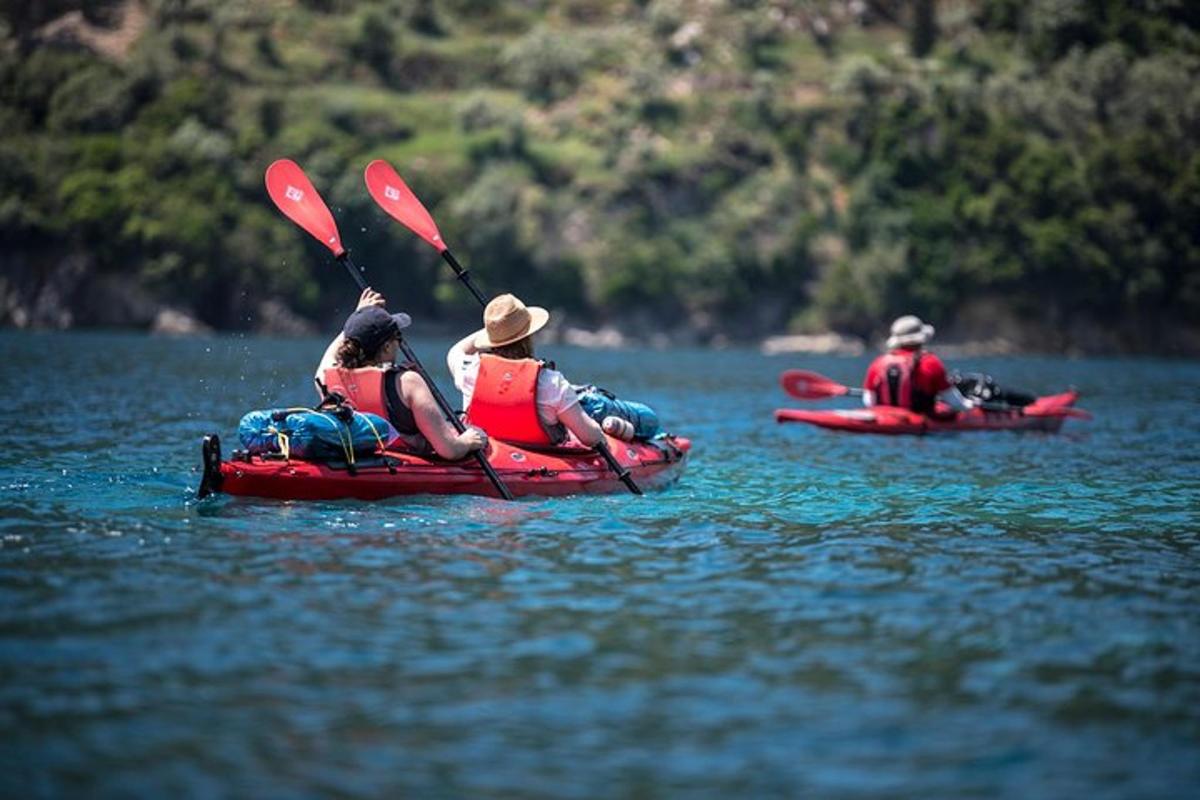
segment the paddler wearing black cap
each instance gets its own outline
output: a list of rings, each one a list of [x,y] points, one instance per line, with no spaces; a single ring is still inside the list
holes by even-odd
[[[328,346],[314,376],[318,386],[323,388],[324,399],[335,392],[359,411],[374,413],[388,419],[402,437],[407,449],[419,454],[435,453],[444,459],[457,460],[488,446],[487,433],[470,425],[460,435],[443,415],[427,385],[417,372],[395,362],[402,330],[412,324],[408,314],[386,312],[384,296],[368,288],[363,290],[356,309],[347,319],[342,331]]]

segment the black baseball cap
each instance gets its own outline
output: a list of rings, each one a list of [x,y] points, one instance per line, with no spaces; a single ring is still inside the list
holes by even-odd
[[[357,310],[348,317],[343,328],[343,333],[346,338],[356,340],[367,354],[374,354],[390,340],[399,336],[401,330],[411,325],[411,317],[404,313],[389,314],[382,306],[370,306]]]

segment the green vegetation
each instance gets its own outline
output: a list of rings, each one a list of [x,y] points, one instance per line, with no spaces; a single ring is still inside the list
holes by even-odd
[[[1096,347],[1172,351],[1200,314],[1200,5],[1182,0],[1009,0],[701,3],[682,0],[285,0],[240,4],[208,0],[76,2],[0,3],[0,228],[5,246],[0,321],[23,324],[14,309],[39,303],[54,280],[76,323],[121,321],[88,306],[104,295],[82,289],[111,278],[221,328],[251,328],[260,302],[277,297],[303,316],[324,321],[347,302],[347,286],[324,254],[273,211],[261,185],[265,165],[284,155],[301,163],[330,203],[356,258],[399,304],[424,317],[473,318],[477,313],[430,251],[375,210],[361,183],[361,168],[374,157],[390,159],[431,209],[448,239],[487,289],[509,289],[582,318],[739,338],[792,329],[835,329],[868,337],[906,310],[981,336],[974,310],[989,302],[1043,347]]]

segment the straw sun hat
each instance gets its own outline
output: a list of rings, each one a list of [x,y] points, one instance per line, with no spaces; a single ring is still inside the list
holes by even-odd
[[[934,327],[923,322],[919,317],[912,315],[906,315],[896,319],[892,324],[890,330],[890,335],[886,342],[886,346],[888,350],[904,347],[922,346],[934,336]]]
[[[485,308],[483,318],[486,326],[475,334],[473,342],[476,348],[494,348],[513,343],[533,334],[545,326],[549,319],[549,312],[543,308],[534,306],[527,306],[518,298],[511,294],[503,294],[492,299]]]

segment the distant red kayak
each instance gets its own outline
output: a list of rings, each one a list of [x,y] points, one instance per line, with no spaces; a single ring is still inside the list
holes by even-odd
[[[347,467],[278,457],[242,456],[222,461],[218,444],[209,442],[216,437],[207,437],[204,452],[204,484],[210,491],[234,495],[293,500],[380,499],[413,494],[467,494],[496,496],[496,490],[475,460],[450,462],[398,452],[386,452],[387,460],[376,457],[361,460],[352,474]],[[595,451],[579,447],[530,450],[492,439],[487,459],[514,496],[557,496],[575,494],[623,493],[628,491]],[[692,442],[685,438],[675,437],[628,443],[609,437],[609,446],[615,458],[626,467],[642,489],[662,488],[677,479],[683,473]]]
[[[780,409],[775,412],[777,422],[802,422],[828,429],[854,433],[893,435],[922,435],[926,434],[1000,430],[1057,432],[1067,418],[1091,419],[1090,413],[1073,407],[1079,392],[1069,392],[1038,398],[1033,404],[1020,408],[1001,410],[976,409],[952,416],[930,417],[901,408],[882,406],[857,409],[818,410]]]

